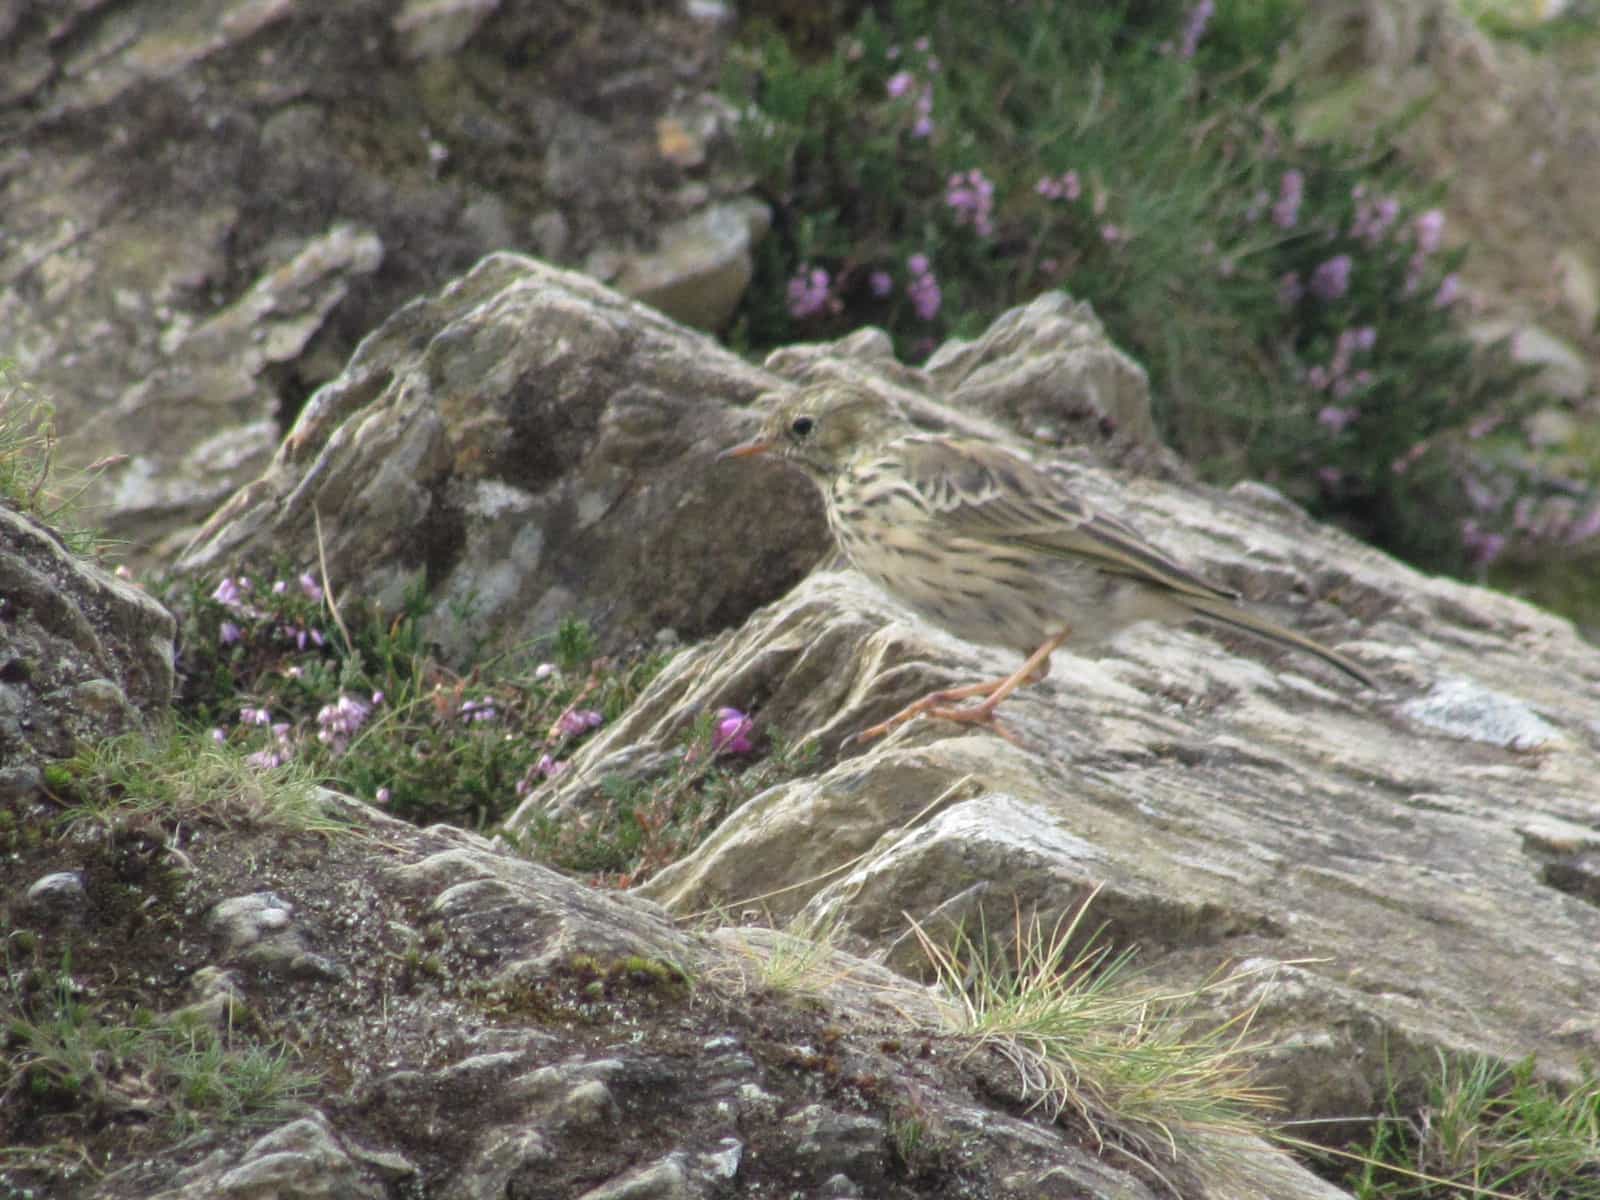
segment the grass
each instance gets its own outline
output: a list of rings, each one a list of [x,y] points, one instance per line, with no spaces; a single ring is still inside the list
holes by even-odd
[[[1111,1131],[1114,1142],[1148,1165],[1172,1157],[1196,1135],[1261,1136],[1273,1096],[1251,1084],[1250,1012],[1208,1029],[1197,1029],[1197,1005],[1205,995],[1236,980],[1213,981],[1188,991],[1167,992],[1147,985],[1132,968],[1132,952],[1114,953],[1081,930],[1088,903],[1048,929],[1036,918],[1025,920],[1018,912],[1007,949],[998,949],[985,931],[958,930],[941,941],[913,922],[914,930],[946,999],[950,1030],[977,1049],[992,1049],[1013,1068],[1025,1100],[1056,1118],[1069,1109],[1077,1112],[1097,1136]]]
[[[599,802],[581,815],[555,817],[537,814],[526,834],[515,840],[536,857],[610,887],[633,887],[695,848],[733,810],[760,791],[807,771],[816,758],[816,747],[792,745],[773,732],[769,751],[751,764],[719,747],[729,717],[704,713],[685,732],[670,754],[670,766],[644,779],[609,778],[601,782]]]
[[[68,548],[79,555],[94,555],[107,544],[92,529],[78,523],[74,508],[100,463],[85,472],[60,473],[54,460],[57,446],[53,405],[21,377],[12,361],[0,357],[0,501],[54,528]]]
[[[236,1032],[190,1022],[164,1021],[139,1008],[122,1018],[111,1016],[111,1006],[75,978],[68,955],[54,971],[13,962],[8,940],[3,1000],[8,1014],[0,1027],[0,1106],[12,1144],[0,1150],[0,1164],[19,1172],[39,1172],[59,1179],[64,1171],[88,1168],[88,1159],[76,1148],[80,1134],[119,1121],[173,1140],[226,1126],[267,1124],[277,1120],[316,1085],[315,1076],[298,1068],[289,1049],[282,1043],[263,1044]],[[21,1131],[44,1136],[31,1144],[21,1143]]]
[[[1359,1161],[1341,1182],[1360,1200],[1432,1200],[1449,1196],[1512,1196],[1524,1200],[1600,1200],[1600,1078],[1591,1072],[1576,1087],[1563,1091],[1537,1079],[1532,1059],[1509,1065],[1483,1056],[1453,1057],[1440,1052],[1421,1105],[1402,1105],[1398,1085],[1390,1096],[1390,1113],[1377,1123]]]
[[[305,765],[293,760],[265,768],[250,761],[238,748],[218,743],[204,732],[168,722],[151,732],[138,731],[84,746],[74,758],[48,768],[45,779],[63,809],[62,820],[69,828],[85,824],[112,826],[132,818],[151,817],[172,823],[203,819],[222,825],[274,825],[298,831],[335,835],[350,826],[322,800],[315,779]]]

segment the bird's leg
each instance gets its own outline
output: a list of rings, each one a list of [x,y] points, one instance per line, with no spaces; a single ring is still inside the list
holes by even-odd
[[[1043,680],[1048,673],[1050,656],[1068,638],[1068,631],[1062,630],[1045,641],[1015,672],[1001,679],[933,692],[912,703],[888,719],[857,734],[853,741],[867,741],[891,732],[903,724],[924,713],[955,722],[987,725],[1006,739],[1020,745],[1014,735],[996,720],[993,712],[1018,686]],[[947,707],[954,702],[980,695],[986,697],[980,704],[961,708]]]

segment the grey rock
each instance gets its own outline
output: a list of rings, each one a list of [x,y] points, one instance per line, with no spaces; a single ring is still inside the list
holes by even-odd
[[[769,229],[772,217],[766,205],[750,198],[718,205],[662,229],[657,251],[625,260],[612,284],[622,293],[661,310],[666,315],[689,326],[710,331],[720,330],[731,318],[754,273],[753,250]]]
[[[797,1160],[818,1173],[819,1180],[837,1173],[852,1177],[880,1174],[887,1155],[888,1133],[886,1124],[879,1119],[838,1112],[821,1105],[811,1105],[785,1119],[795,1138],[794,1153]]]
[[[1427,729],[1453,737],[1514,750],[1533,751],[1546,747],[1559,738],[1558,732],[1521,700],[1486,688],[1470,678],[1440,678],[1425,694],[1406,701],[1399,709],[1402,714]]]
[[[82,871],[73,870],[53,872],[37,879],[26,889],[25,899],[29,906],[42,913],[57,917],[64,916],[80,910],[87,904],[87,894]]]
[[[733,528],[783,528],[807,498],[802,479],[774,485],[747,472],[713,469],[714,455],[739,437],[724,402],[753,397],[773,381],[711,342],[586,279],[515,255],[496,255],[442,292],[405,308],[366,340],[342,376],[313,395],[267,472],[211,517],[177,566],[184,572],[218,571],[237,561],[281,554],[309,565],[317,561],[316,518],[319,513],[328,561],[340,563],[341,586],[394,608],[412,582],[425,573],[438,599],[472,607],[471,624],[450,619],[446,602],[426,632],[448,650],[463,654],[480,637],[520,642],[549,634],[573,610],[588,616],[610,645],[646,639],[664,624],[692,637],[718,626],[797,576],[825,547],[821,536],[800,537],[761,555],[722,534]]]
[[[173,695],[175,623],[170,613],[140,589],[67,550],[54,532],[28,517],[0,505],[0,715],[0,757],[10,769],[27,771],[31,763],[70,755],[80,740],[99,739],[134,729],[142,712],[161,711]]]

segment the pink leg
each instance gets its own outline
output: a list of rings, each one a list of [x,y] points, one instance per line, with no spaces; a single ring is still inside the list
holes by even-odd
[[[853,740],[867,741],[888,733],[923,713],[954,722],[987,725],[1007,740],[1020,745],[1016,737],[994,717],[995,708],[1022,684],[1041,681],[1048,673],[1050,656],[1068,638],[1068,631],[1064,630],[1045,641],[1014,673],[1002,679],[936,691],[912,703],[888,719],[857,734]],[[961,708],[947,707],[953,702],[980,695],[986,697],[980,704]]]

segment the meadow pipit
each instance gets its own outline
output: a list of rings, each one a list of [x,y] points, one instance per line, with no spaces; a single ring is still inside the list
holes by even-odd
[[[1009,739],[1012,735],[994,719],[995,708],[1017,687],[1046,677],[1052,653],[1071,637],[1074,647],[1089,649],[1140,620],[1178,623],[1199,617],[1311,653],[1367,686],[1376,686],[1372,676],[1349,658],[1236,606],[1236,593],[1205,581],[1156,548],[1120,520],[1095,509],[1038,467],[989,443],[916,432],[890,401],[860,387],[830,382],[774,398],[758,437],[723,452],[722,458],[770,454],[801,469],[821,489],[831,531],[853,566],[917,612],[965,640],[1012,648],[1026,660],[1006,678],[934,692],[858,736],[875,738],[924,713],[952,721],[987,724]],[[952,708],[953,702],[982,696],[977,705]]]

